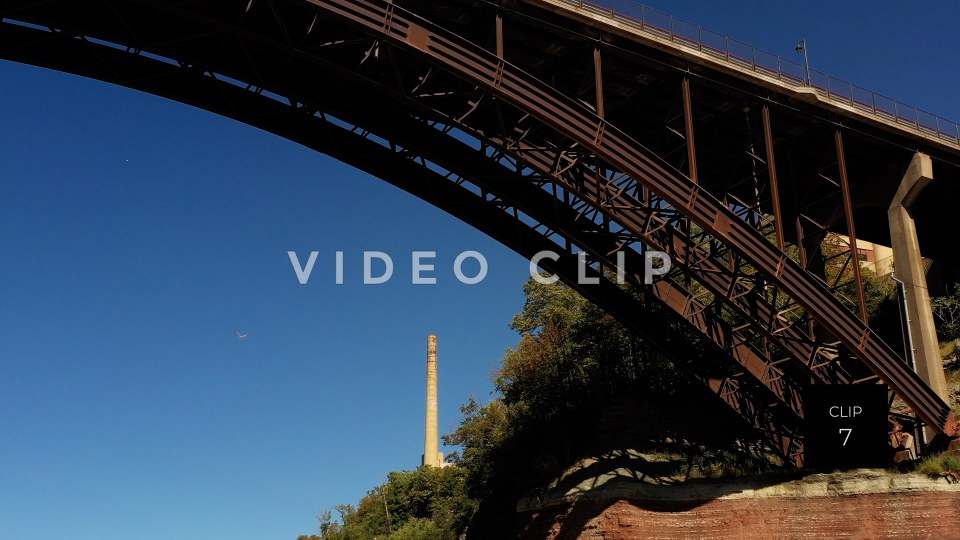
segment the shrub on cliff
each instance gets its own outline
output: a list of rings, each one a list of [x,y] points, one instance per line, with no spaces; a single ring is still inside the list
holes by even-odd
[[[960,472],[960,459],[953,455],[945,453],[933,455],[923,460],[917,468],[917,472],[924,474],[931,477],[938,478],[944,475],[947,471]]]

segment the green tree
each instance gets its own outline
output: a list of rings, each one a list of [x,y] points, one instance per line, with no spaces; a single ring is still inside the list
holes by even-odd
[[[960,287],[954,286],[952,291],[946,295],[933,298],[932,303],[933,311],[936,318],[938,335],[941,340],[948,341],[960,339]]]
[[[496,398],[483,407],[474,397],[461,407],[462,423],[454,433],[443,436],[444,443],[449,446],[460,446],[463,453],[455,453],[449,457],[464,471],[466,483],[471,489],[470,495],[476,498],[481,498],[486,495],[485,487],[489,485],[492,477],[496,452],[503,447],[509,432],[508,409],[502,400]]]
[[[415,470],[390,472],[386,483],[370,491],[355,507],[351,505],[339,505],[333,508],[339,515],[339,519],[334,519],[329,509],[318,515],[320,535],[300,536],[298,540],[360,540],[422,538],[426,540],[454,540],[464,531],[476,505],[475,501],[467,496],[466,471],[453,467],[438,468],[422,467]]]
[[[515,414],[529,414],[541,419],[547,418],[585,406],[629,389],[655,386],[668,392],[680,375],[670,362],[651,350],[644,342],[595,305],[586,300],[570,288],[559,284],[543,284],[531,279],[524,287],[526,301],[523,310],[515,316],[510,326],[521,335],[520,344],[506,352],[501,367],[494,375],[494,381],[505,402]],[[650,305],[648,309],[656,312],[660,307]]]
[[[388,537],[388,540],[451,540],[456,537],[451,535],[451,532],[440,527],[430,520],[421,518],[413,518],[404,523],[402,527]]]

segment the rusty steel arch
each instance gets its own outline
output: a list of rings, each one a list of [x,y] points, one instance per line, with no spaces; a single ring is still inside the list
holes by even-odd
[[[118,0],[87,4],[59,1],[0,4],[0,57],[72,72],[147,91],[198,106],[284,136],[362,168],[446,210],[527,256],[544,247],[564,248],[561,260],[547,267],[687,366],[753,426],[764,431],[777,451],[794,462],[802,462],[802,390],[812,381],[839,384],[870,383],[882,378],[931,426],[943,433],[948,427],[948,408],[871,329],[838,301],[823,283],[759,233],[736,201],[722,202],[601,117],[602,109],[571,99],[504,60],[501,51],[490,51],[390,2],[355,0],[204,1],[175,3]],[[617,250],[635,260],[646,246],[669,252],[676,263],[672,274],[646,291],[716,346],[711,360],[678,342],[658,318],[642,316],[643,305],[604,278],[597,288],[575,284],[573,245],[589,250],[596,277],[613,264]],[[815,319],[831,338],[824,339],[804,329]],[[724,358],[725,376],[715,377],[717,358]],[[416,175],[420,183],[402,177],[397,171]]]

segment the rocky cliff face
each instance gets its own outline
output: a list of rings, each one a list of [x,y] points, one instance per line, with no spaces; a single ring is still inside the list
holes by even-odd
[[[548,493],[521,501],[518,509],[525,518],[519,534],[519,538],[560,540],[573,539],[701,538],[706,539],[751,538],[960,538],[960,486],[918,475],[899,475],[876,471],[855,471],[848,473],[820,474],[784,483],[765,485],[759,480],[674,486],[657,486],[618,482],[606,483],[593,489],[564,494]]]

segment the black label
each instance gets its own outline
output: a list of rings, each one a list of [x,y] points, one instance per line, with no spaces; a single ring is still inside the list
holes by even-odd
[[[806,430],[804,441],[805,467],[819,469],[881,468],[887,466],[889,450],[887,442],[887,401],[888,397],[886,385],[815,385],[809,388],[804,399],[804,410]]]

